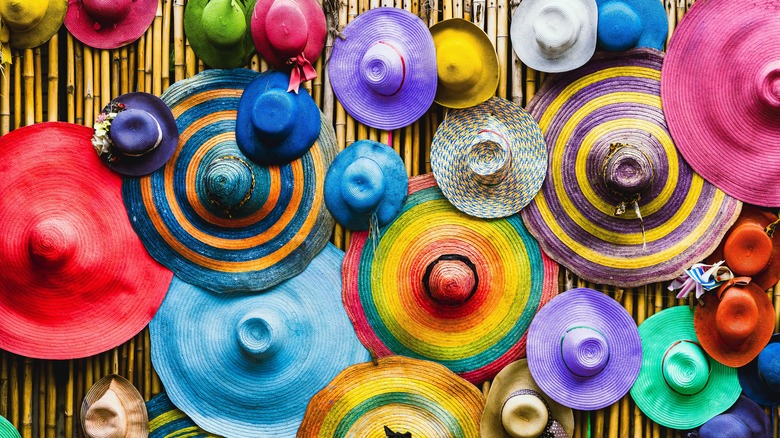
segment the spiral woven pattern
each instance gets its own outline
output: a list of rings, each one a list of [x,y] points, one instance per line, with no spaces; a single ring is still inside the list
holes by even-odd
[[[675,278],[684,270],[713,251],[740,212],[741,204],[701,178],[689,167],[677,152],[667,129],[660,98],[661,53],[651,49],[636,49],[620,54],[604,54],[576,71],[557,76],[545,84],[529,105],[529,111],[539,123],[548,146],[549,164],[545,182],[532,203],[522,211],[523,220],[548,255],[581,277],[595,283],[632,287]],[[631,206],[620,216],[614,215],[621,198],[608,189],[600,172],[612,146],[615,142],[637,147],[651,161],[654,179],[638,201],[646,232],[642,234],[642,226]]]
[[[459,212],[446,200],[430,174],[410,179],[408,198],[399,216],[386,227],[381,228],[379,241],[368,240],[368,232],[353,233],[343,267],[343,302],[360,339],[376,356],[399,355],[439,362],[469,381],[479,383],[491,378],[506,365],[525,355],[525,333],[536,311],[557,293],[557,265],[544,255],[535,241],[526,230],[518,216],[490,221],[475,219]],[[457,304],[435,300],[424,284],[433,271],[433,264],[443,256],[466,257],[476,273],[476,289],[455,297],[469,298]]]
[[[149,434],[147,409],[142,396],[136,388],[126,378],[112,373],[95,382],[85,396],[81,408],[81,423],[88,437],[96,436],[101,437],[109,434],[118,432],[118,428],[107,427],[111,421],[116,421],[114,412],[120,411],[125,421],[125,436],[130,437],[146,438]],[[94,405],[102,400],[108,391],[114,392],[112,396],[107,398],[112,410],[100,412],[104,407],[95,408]],[[101,414],[106,415],[104,419],[99,418]],[[95,421],[97,416],[100,421]]]
[[[188,417],[171,402],[166,393],[162,392],[147,402],[146,407],[148,413],[149,419],[148,427],[149,431],[149,438],[217,438],[217,436],[207,433],[200,428]]]
[[[21,436],[16,428],[4,417],[0,416],[0,435],[4,438],[21,438]]]

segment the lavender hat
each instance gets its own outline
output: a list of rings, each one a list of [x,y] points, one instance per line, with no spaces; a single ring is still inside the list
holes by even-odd
[[[554,400],[565,406],[580,410],[597,410],[614,403],[628,392],[639,374],[642,361],[642,351],[637,326],[627,311],[613,299],[595,290],[584,288],[577,288],[556,296],[538,311],[528,330],[527,353],[529,369],[539,387]]]
[[[412,13],[397,8],[381,7],[364,12],[343,29],[341,38],[336,39],[328,67],[328,72],[334,92],[348,113],[361,123],[378,129],[391,130],[410,125],[424,114],[432,104],[436,93],[438,77],[434,41],[425,23]]]
[[[708,438],[763,438],[772,436],[770,421],[769,417],[764,410],[746,396],[740,396],[734,404],[722,414],[717,415],[702,425],[696,432],[689,434],[689,437]]]

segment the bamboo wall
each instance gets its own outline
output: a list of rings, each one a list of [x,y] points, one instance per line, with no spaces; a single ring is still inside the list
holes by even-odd
[[[98,50],[84,46],[69,35],[64,27],[50,42],[36,49],[14,52],[11,66],[5,63],[0,85],[0,135],[18,127],[44,121],[59,120],[92,126],[95,117],[113,97],[132,91],[143,91],[159,95],[173,82],[192,76],[204,69],[184,38],[183,23],[185,0],[160,0],[153,26],[135,43],[119,50]],[[148,400],[163,389],[150,361],[150,337],[147,329],[124,345],[103,354],[84,359],[68,361],[34,360],[3,352],[0,358],[0,412],[18,428],[24,438],[37,437],[49,438],[82,436],[79,421],[81,399],[94,382],[111,371],[126,376]],[[396,6],[415,13],[430,24],[452,17],[469,19],[484,28],[497,50],[501,62],[498,94],[525,106],[544,79],[543,75],[524,66],[511,51],[509,37],[509,20],[519,0],[404,0],[340,0],[329,26],[341,28],[363,11],[380,6]],[[443,116],[443,110],[436,105],[423,117],[411,126],[391,132],[376,130],[357,123],[334,98],[323,65],[332,44],[333,33],[330,33],[325,54],[316,62],[317,79],[304,84],[335,127],[339,147],[343,148],[358,139],[368,138],[391,144],[403,159],[410,176],[430,171],[429,153],[431,138]],[[681,432],[666,429],[646,419],[627,394],[620,402],[605,409],[588,413],[575,411],[575,438],[598,437],[621,437],[647,438],[683,436]],[[598,289],[618,300],[639,323],[664,308],[681,304],[661,283],[627,290],[588,284],[562,268],[560,282],[560,291],[580,286]],[[665,0],[670,33],[693,2]],[[350,239],[349,232],[337,227],[332,239],[336,245],[345,249]],[[260,72],[267,69],[265,62],[255,56],[249,67]],[[774,294],[773,301],[780,322],[780,294]],[[487,382],[482,389],[486,394],[490,387]]]

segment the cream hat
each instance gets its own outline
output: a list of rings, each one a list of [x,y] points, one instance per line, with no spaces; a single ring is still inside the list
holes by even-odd
[[[87,394],[82,404],[81,415],[82,426],[86,437],[91,438],[144,438],[148,436],[148,420],[145,402],[135,387],[126,379],[117,375],[108,375],[94,384]]]

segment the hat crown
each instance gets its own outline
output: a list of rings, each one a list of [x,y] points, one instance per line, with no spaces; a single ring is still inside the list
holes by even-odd
[[[267,359],[275,354],[279,349],[286,335],[286,327],[277,316],[265,310],[255,310],[243,316],[237,325],[235,334],[237,342],[243,353],[252,359],[258,361]]]
[[[505,432],[513,438],[535,438],[541,436],[545,430],[548,423],[550,414],[546,404],[539,396],[532,393],[534,391],[526,390],[510,394],[503,404],[501,411],[501,420]]]
[[[486,126],[477,133],[468,147],[467,155],[467,165],[472,177],[482,185],[494,185],[499,183],[507,176],[512,164],[512,150],[508,135],[502,123],[491,117]]]
[[[234,212],[248,201],[255,189],[255,179],[251,166],[238,156],[224,156],[216,159],[207,166],[203,176],[203,183],[208,199],[223,210],[226,216],[231,217]]]
[[[119,112],[111,123],[111,128],[109,131],[109,136],[112,141],[113,148],[124,155],[133,156],[141,156],[155,149],[162,142],[162,129],[159,123],[151,113],[143,110],[130,108],[123,111]]]
[[[132,7],[133,0],[81,0],[84,9],[87,13],[98,25],[98,30],[101,26],[111,25],[120,21],[128,14]]]
[[[362,79],[370,89],[379,94],[387,96],[391,96],[397,93],[403,85],[406,73],[405,55],[400,47],[389,42],[379,41],[370,47],[364,54],[361,60],[360,69]]]
[[[236,46],[245,38],[247,27],[245,14],[236,1],[232,0],[210,0],[203,9],[201,18],[202,24],[206,38],[212,45],[222,48],[230,48]]]
[[[598,331],[590,327],[580,327],[569,328],[564,334],[561,341],[561,347],[562,357],[565,365],[573,374],[583,377],[591,377],[596,375],[604,369],[609,361],[610,352],[608,343],[605,337]]]
[[[87,411],[84,417],[84,432],[87,437],[92,438],[125,438],[127,430],[127,417],[122,403],[118,396],[112,389],[108,389],[101,397],[101,398],[88,407]]]
[[[707,357],[699,345],[691,341],[684,340],[676,343],[667,350],[662,361],[662,370],[664,378],[668,386],[677,393],[685,395],[692,395],[698,393],[706,386],[709,376],[709,363]]]
[[[28,235],[28,251],[32,260],[36,265],[47,268],[52,268],[61,266],[69,260],[75,252],[79,239],[79,232],[66,217],[50,217],[33,224]]]
[[[37,25],[43,18],[48,10],[49,0],[37,0],[33,1],[27,0],[0,0],[0,15],[5,23],[12,29],[18,31],[25,31],[30,29]]]
[[[763,104],[768,107],[776,110],[780,110],[780,59],[768,63],[760,70],[757,76],[756,87],[758,99]]]
[[[698,438],[746,438],[753,437],[754,434],[740,416],[729,413],[725,413],[716,416],[701,426],[698,434]]]
[[[599,7],[598,12],[598,22],[597,33],[601,44],[607,49],[613,51],[624,51],[636,46],[642,34],[642,21],[640,16],[626,3],[622,1],[611,1]]]
[[[381,201],[385,191],[386,183],[382,169],[374,160],[364,157],[359,157],[345,169],[341,182],[341,191],[342,197],[349,208],[354,211],[360,213],[367,213],[375,210]]]
[[[464,44],[460,39],[444,40],[436,49],[437,68],[437,72],[440,83],[446,88],[460,90],[467,90],[474,86],[479,82],[483,68],[483,63],[475,49],[476,47],[470,44]]]
[[[275,50],[288,57],[294,57],[300,53],[305,49],[308,39],[308,26],[306,17],[297,4],[290,0],[276,0],[270,7],[265,20],[265,29],[268,40],[270,44]]]
[[[766,233],[763,227],[755,223],[742,223],[733,229],[724,243],[723,248],[723,255],[727,265],[735,274],[745,276],[753,276],[758,274],[765,269],[770,262],[773,248],[773,244],[772,240]]]
[[[715,320],[717,329],[722,339],[728,344],[734,346],[739,346],[748,338],[752,335],[757,328],[759,319],[759,310],[756,301],[748,290],[738,286],[734,286],[727,289],[722,296],[721,301],[716,312]]]
[[[654,174],[652,163],[647,155],[638,148],[634,146],[619,144],[612,144],[610,153],[606,156],[603,168],[604,181],[609,190],[621,196],[629,197],[640,194],[652,184]]]
[[[252,122],[256,135],[266,141],[269,145],[278,144],[290,134],[296,124],[298,111],[297,105],[292,94],[280,88],[271,88],[258,96],[255,102],[251,117]]]
[[[569,5],[564,2],[556,2],[545,5],[539,10],[538,15],[533,22],[533,28],[537,44],[547,58],[555,58],[561,55],[567,50],[572,47],[577,40],[582,24],[581,20],[576,12]]]
[[[774,390],[780,389],[780,343],[770,343],[758,354],[757,364],[758,372],[761,380]]]
[[[440,304],[449,305],[457,305],[465,302],[475,293],[478,283],[476,269],[472,262],[466,257],[458,255],[446,255],[438,258],[428,266],[423,278],[423,283],[432,299]]]

